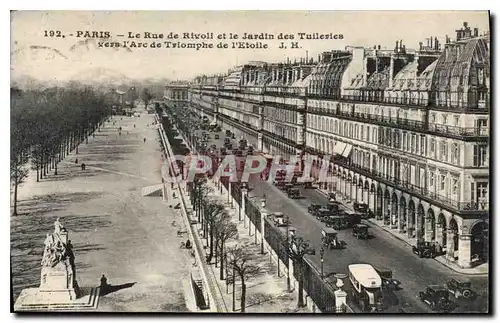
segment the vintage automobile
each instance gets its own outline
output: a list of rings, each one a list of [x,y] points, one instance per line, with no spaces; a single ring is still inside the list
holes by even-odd
[[[469,300],[475,299],[477,297],[477,293],[472,290],[471,287],[471,282],[469,281],[454,279],[450,279],[445,285],[451,295],[453,295],[456,299],[463,298]]]
[[[353,227],[353,229],[352,234],[358,239],[369,239],[368,226],[364,224],[355,224]]]
[[[393,274],[391,270],[384,268],[378,267],[374,267],[374,268],[382,279],[382,288],[387,291],[392,291],[401,289],[400,285],[402,285],[400,281],[393,278]]]
[[[334,202],[330,201],[327,205],[326,208],[330,210],[332,213],[337,214],[339,211],[339,207],[340,203],[338,202]]]
[[[352,227],[357,224],[360,224],[361,222],[361,214],[349,210],[345,210],[345,211],[341,213],[346,217],[348,227]]]
[[[231,138],[225,138],[224,140],[224,144],[229,144],[231,142],[230,139]]]
[[[418,243],[417,241],[417,245],[412,246],[412,251],[421,258],[433,258],[437,256],[438,252],[437,252],[435,244],[430,242],[423,241],[419,241]]]
[[[336,194],[334,192],[330,192],[329,194],[328,192],[328,196],[329,202],[336,202]]]
[[[225,147],[229,150],[232,150],[233,147],[231,143],[227,143],[226,145],[225,143]]]
[[[231,137],[232,139],[236,139],[235,134],[232,134]]]
[[[287,193],[288,197],[293,199],[297,199],[300,198],[300,190],[296,188],[292,188],[287,191]]]
[[[214,137],[214,139],[218,140],[219,139],[219,135],[217,134],[215,134]]]
[[[227,137],[231,136],[232,134],[230,130],[226,130],[225,133]],[[229,139],[228,137],[227,139]]]
[[[357,302],[363,312],[375,312],[383,310],[383,303],[382,280],[376,270],[370,264],[352,264],[348,266],[348,276],[353,288],[351,292],[352,299],[356,304]]]
[[[313,188],[313,181],[312,179],[308,179],[306,180],[305,180],[302,182],[304,186],[305,189],[309,189]]]
[[[368,210],[368,204],[364,203],[353,202],[353,209],[358,212],[362,213],[366,213]]]
[[[323,222],[325,222],[327,227],[330,227],[335,229],[338,230],[346,229],[348,227],[346,219],[342,216],[335,216],[329,215],[331,216],[325,217],[323,218]]]
[[[329,228],[323,228],[322,233],[322,245],[327,248],[332,249],[344,249],[346,245],[345,241],[341,240],[338,239],[338,233],[336,230]]]
[[[291,189],[295,188],[294,187],[293,184],[289,183],[285,183],[285,185],[284,189],[287,194]]]
[[[327,209],[322,207],[318,209],[317,209],[315,213],[314,214],[319,220],[323,222],[325,217],[331,216],[331,212]]]
[[[283,217],[276,217],[275,216],[274,221],[275,226],[280,227],[284,227],[289,225],[290,223],[290,221]]]
[[[419,298],[425,303],[434,311],[447,312],[453,309],[454,304],[449,298],[449,293],[448,289],[443,286],[439,285],[429,285],[424,292],[419,292]]]
[[[321,205],[319,204],[312,204],[308,206],[308,213],[311,213],[309,214],[315,215],[318,210],[321,209]]]

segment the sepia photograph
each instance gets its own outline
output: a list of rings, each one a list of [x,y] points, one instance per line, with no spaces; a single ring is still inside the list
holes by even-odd
[[[45,11],[14,10],[10,14],[10,288],[12,313],[133,313],[331,315],[387,315],[491,314],[490,173],[491,44],[489,11]]]

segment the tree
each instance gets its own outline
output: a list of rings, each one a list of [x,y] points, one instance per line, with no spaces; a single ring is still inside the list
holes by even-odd
[[[220,280],[224,279],[224,274],[225,246],[227,241],[232,238],[236,238],[238,236],[238,232],[236,224],[231,222],[230,216],[226,214],[228,216],[221,216],[215,224],[215,234],[216,256],[216,260],[219,254],[220,262]]]
[[[209,245],[210,251],[207,257],[207,262],[210,262],[214,255],[214,243],[216,223],[218,222],[221,217],[227,216],[224,205],[218,203],[213,201],[206,201],[203,212],[204,220],[203,222],[204,232],[208,233],[208,237],[210,242]]]
[[[206,181],[201,179],[195,179],[191,184],[190,182],[191,188],[190,192],[191,202],[192,206],[196,213],[199,222],[201,222],[201,215],[202,201],[208,200],[208,194],[213,190],[206,185]]]
[[[146,110],[150,102],[154,97],[154,95],[150,92],[149,88],[143,88],[142,92],[141,93],[141,99],[144,103],[145,105]]]
[[[19,184],[23,182],[27,178],[28,174],[28,169],[25,168],[25,163],[17,158],[20,156],[14,156],[13,161],[11,157],[10,173],[12,182],[14,187],[13,215],[17,215],[17,204],[18,188]]]
[[[310,247],[309,243],[302,238],[301,237],[293,236],[289,247],[287,247],[289,257],[293,260],[293,263],[297,265],[298,271],[298,301],[297,306],[300,307],[306,306],[303,299],[303,268],[304,256],[310,254],[314,254],[314,249]]]
[[[256,277],[263,273],[262,267],[251,263],[252,257],[254,256],[253,253],[249,252],[247,246],[235,246],[228,249],[228,266],[232,267],[236,275],[240,278],[242,286],[241,293],[241,312],[244,313],[246,304],[246,282],[252,278]],[[235,283],[233,280],[233,284]]]

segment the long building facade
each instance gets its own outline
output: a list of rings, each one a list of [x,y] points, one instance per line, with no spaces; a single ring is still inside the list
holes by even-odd
[[[353,201],[368,204],[380,224],[405,235],[412,241],[429,241],[440,245],[446,252],[446,257],[460,267],[467,268],[488,261],[489,192],[490,110],[490,33],[481,35],[464,23],[453,40],[447,37],[442,44],[437,37],[430,37],[415,50],[407,49],[401,40],[397,40],[393,49],[352,47],[323,53],[316,59],[309,58],[283,63],[250,62],[232,69],[225,75],[197,77],[185,90],[187,99],[186,105],[198,113],[242,130],[248,135],[248,141],[258,150],[287,158],[316,156],[316,165],[327,167],[329,175],[337,179],[331,183],[319,183],[325,189],[338,192]],[[172,99],[166,92],[166,100]]]

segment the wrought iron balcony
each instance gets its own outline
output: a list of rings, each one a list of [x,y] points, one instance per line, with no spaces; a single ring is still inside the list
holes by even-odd
[[[333,117],[341,117],[344,119],[366,123],[367,122],[383,126],[427,133],[434,135],[438,135],[445,136],[457,139],[461,139],[465,137],[483,137],[487,138],[489,135],[489,128],[485,127],[463,127],[447,126],[432,124],[426,125],[423,121],[405,119],[357,112],[342,111],[335,109],[308,107],[306,112],[310,113]]]
[[[351,170],[357,173],[357,174],[366,176],[385,184],[401,190],[434,204],[439,203],[445,208],[453,212],[489,211],[489,202],[483,202],[479,203],[475,202],[461,202],[446,196],[430,191],[425,187],[421,187],[410,183],[406,180],[403,180],[399,177],[394,177],[388,174],[357,165],[344,158],[333,158],[333,163]],[[312,149],[308,147],[308,151],[315,153],[320,152],[316,149]]]

